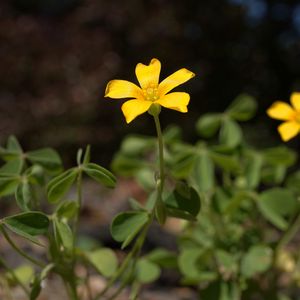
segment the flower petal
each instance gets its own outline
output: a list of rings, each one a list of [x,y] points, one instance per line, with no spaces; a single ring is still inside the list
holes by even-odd
[[[294,116],[295,113],[292,107],[286,103],[281,101],[278,101],[272,104],[272,105],[267,111],[268,116],[275,119],[287,121],[285,120],[291,120]]]
[[[152,101],[148,101],[136,99],[135,100],[131,100],[127,101],[123,104],[121,108],[125,117],[127,123],[129,123],[136,118],[136,117],[145,112],[149,109],[153,102]]]
[[[163,80],[159,85],[158,91],[161,96],[165,95],[166,94],[174,88],[182,84],[195,76],[196,75],[192,72],[184,68],[181,69],[175,72]]]
[[[136,76],[138,80],[140,85],[142,88],[146,88],[152,85],[154,87],[158,86],[160,72],[161,68],[161,64],[159,60],[154,58],[155,59],[152,59],[149,65],[145,65],[141,63],[137,64],[135,71],[136,72]]]
[[[298,111],[300,111],[300,94],[299,92],[296,92],[292,93],[290,100],[293,107]]]
[[[175,110],[181,112],[185,112],[189,111],[187,109],[188,102],[189,104],[190,97],[188,93],[180,92],[174,92],[166,95],[154,102],[157,103],[164,107]]]
[[[137,98],[141,96],[141,90],[138,86],[131,82],[124,80],[112,80],[107,84],[105,92],[105,97],[116,98],[114,99],[125,98]]]
[[[299,133],[300,129],[300,125],[298,122],[292,121],[288,121],[290,122],[285,122],[278,127],[278,130],[283,141],[287,141],[294,137]]]

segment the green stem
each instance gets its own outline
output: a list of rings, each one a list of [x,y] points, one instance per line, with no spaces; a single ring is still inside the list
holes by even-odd
[[[47,265],[37,260],[26,253],[17,246],[9,236],[3,226],[0,226],[0,230],[3,234],[6,240],[15,251],[23,257],[31,262],[36,265],[42,268],[43,268]]]
[[[145,225],[144,229],[136,241],[132,249],[128,255],[126,257],[117,271],[114,275],[109,281],[106,286],[94,299],[94,300],[98,300],[99,299],[104,295],[115,282],[124,272],[127,268],[132,258],[139,252],[143,245],[149,227],[152,222],[153,218],[150,218],[146,225]],[[124,287],[126,285],[126,281],[125,283]]]
[[[78,230],[79,224],[79,220],[82,203],[82,173],[81,166],[78,166],[79,170],[76,187],[77,187],[77,194],[78,210],[77,215],[74,221],[73,226],[73,253],[72,257],[70,273],[69,277],[65,279],[67,291],[70,298],[70,299],[74,300],[78,300],[77,287],[75,270],[77,262],[76,255],[76,245]]]
[[[164,166],[164,162],[163,143],[163,138],[160,123],[158,115],[153,115],[154,119],[157,133],[158,140],[159,156],[159,166],[160,172],[159,177],[160,181],[159,190],[160,195],[162,194],[164,185],[165,177]]]
[[[137,298],[141,288],[141,284],[139,282],[135,281],[133,284],[132,290],[130,296],[129,295],[129,300],[137,300]]]
[[[75,220],[74,223],[74,243],[75,244],[78,231],[79,222],[80,212],[82,204],[82,172],[80,166],[79,167],[79,172],[78,174],[76,187],[77,189],[77,196],[78,208],[78,212]]]
[[[137,249],[134,254],[133,252],[133,261],[128,272],[125,277],[121,283],[119,287],[112,296],[111,296],[106,300],[114,300],[123,290],[129,282],[134,271],[136,266],[137,260],[140,254],[142,246],[143,246],[146,236],[149,227],[152,222],[154,214],[153,212],[150,219],[146,225],[142,233],[138,239],[137,244]]]
[[[280,249],[284,247],[285,245],[289,243],[289,241],[293,238],[300,228],[300,213],[299,213],[294,222],[288,229],[284,234],[277,245],[275,252],[275,255],[277,255]]]
[[[28,297],[30,296],[30,293],[26,286],[22,283],[16,275],[13,269],[11,269],[1,257],[0,255],[0,265],[2,265],[12,277],[18,284],[21,287]]]
[[[76,285],[72,284],[74,283],[72,282],[68,279],[66,279],[64,278],[63,280],[67,293],[69,297],[69,299],[74,300],[79,300],[78,295],[77,297]]]
[[[87,298],[90,300],[92,300],[92,291],[90,283],[90,273],[88,267],[88,265],[86,265],[86,269],[87,275],[86,273],[85,283],[87,294]]]
[[[165,222],[167,214],[166,213],[166,209],[163,202],[162,198],[165,181],[164,159],[163,138],[159,119],[158,114],[153,114],[154,119],[156,128],[158,141],[159,159],[159,178],[157,181],[157,197],[154,209],[156,213],[156,217],[160,225],[163,225]]]
[[[163,206],[162,199],[162,195],[165,181],[164,160],[163,137],[159,119],[158,114],[153,114],[154,119],[155,123],[158,141],[159,157],[159,180],[157,186],[158,192],[156,202],[151,212],[150,213],[150,217],[143,230],[139,236],[136,240],[134,245],[131,251],[127,256],[117,271],[114,275],[109,281],[106,286],[93,300],[97,300],[101,298],[124,272],[133,258],[133,262],[131,271],[133,271],[138,257],[144,243],[149,227],[152,223],[154,218],[155,211],[159,206]],[[128,280],[129,279],[125,279],[117,290],[109,299],[110,300],[114,299],[119,295],[126,285]],[[131,276],[126,276],[128,278]]]
[[[124,280],[126,281],[123,281],[119,287],[112,296],[111,296],[106,300],[112,300],[116,299],[116,298],[123,290],[126,286],[128,282],[127,281],[129,280]]]

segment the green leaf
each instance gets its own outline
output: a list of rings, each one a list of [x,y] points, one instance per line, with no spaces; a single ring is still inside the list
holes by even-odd
[[[9,136],[7,144],[7,150],[17,153],[19,153],[19,154],[23,152],[22,148],[19,143],[17,139],[14,135],[10,135],[12,136]]]
[[[277,296],[277,300],[293,300],[288,296],[279,292],[279,294]]]
[[[175,142],[181,139],[182,135],[182,130],[179,126],[175,125],[170,125],[166,127],[163,132],[163,138],[166,144],[170,143]],[[153,145],[154,147],[154,142]]]
[[[36,243],[38,241],[34,237],[38,235],[42,235],[47,233],[49,225],[49,221],[48,217],[44,214],[40,212],[26,212],[4,218],[1,221],[8,229],[19,235]]]
[[[195,220],[200,210],[201,204],[199,196],[195,189],[189,187],[185,184],[181,183],[178,183],[174,191],[168,196],[163,200],[166,206],[168,215],[171,216],[188,220]]]
[[[81,162],[83,151],[81,147],[80,149],[78,149],[76,157],[77,164],[78,166],[81,165]]]
[[[206,288],[202,290],[200,294],[201,296],[201,300],[240,300],[241,298],[239,285],[232,281],[227,282],[220,280],[213,282],[206,287]]]
[[[91,153],[91,148],[89,144],[86,148],[83,160],[83,164],[87,164],[90,163],[90,158],[91,156],[90,151]]]
[[[164,268],[176,268],[177,266],[177,254],[171,252],[162,248],[156,248],[146,256],[147,260],[148,260]]]
[[[148,164],[146,163],[141,159],[136,158],[127,156],[122,153],[118,153],[114,158],[111,167],[113,171],[123,176],[133,176],[137,173],[136,172],[143,168],[148,168]]]
[[[256,113],[257,109],[257,103],[255,100],[255,98],[247,94],[239,94],[232,103],[227,110],[227,113],[234,119],[238,121],[246,121],[254,117]]]
[[[0,197],[14,194],[18,185],[20,181],[20,177],[15,175],[7,174],[0,174]]]
[[[45,169],[50,172],[58,172],[61,168],[62,164],[61,159],[57,152],[54,150],[50,148],[44,148],[39,150],[31,151],[26,153],[26,156],[32,163],[40,165]]]
[[[240,127],[239,124],[234,121],[230,119],[226,118],[227,119],[224,119],[221,127],[219,139],[221,144],[225,145],[231,148],[234,148],[240,144],[242,140],[242,132]]]
[[[51,203],[55,203],[62,199],[65,194],[67,193],[74,182],[78,174],[78,169],[74,168],[68,170],[54,178],[50,181],[47,187],[47,193],[48,201]]]
[[[286,187],[294,192],[299,195],[300,193],[300,171],[296,171],[288,176],[286,181],[285,184]]]
[[[295,152],[287,147],[283,146],[279,146],[279,147],[270,148],[263,151],[263,158],[266,163],[271,165],[278,166],[278,165],[283,166],[289,167],[293,165],[296,162],[297,156]]]
[[[17,157],[16,159],[10,160],[3,165],[0,169],[0,174],[9,174],[16,175],[21,173],[24,164],[24,160],[20,159],[22,158]]]
[[[116,272],[118,265],[118,261],[115,254],[111,249],[107,248],[100,248],[102,249],[95,250],[87,253],[86,256],[89,261],[96,269],[99,273],[108,278],[112,276]]]
[[[215,210],[219,213],[223,214],[225,210],[228,206],[231,201],[232,197],[232,194],[225,188],[221,187],[217,187],[214,194],[213,195],[212,200],[213,200],[212,204]]]
[[[282,183],[286,176],[287,171],[287,167],[283,165],[279,165],[273,166],[275,165],[268,166],[264,165],[262,169],[261,176],[261,181],[266,185],[279,185]]]
[[[16,276],[18,280],[17,282],[13,276],[12,276],[10,272],[7,272],[6,275],[7,279],[13,284],[18,285],[19,283],[20,282],[24,284],[25,285],[29,284],[31,280],[34,275],[34,270],[32,266],[26,264],[19,266],[13,270],[15,276]]]
[[[32,283],[32,285],[30,295],[30,300],[36,300],[40,293],[42,288],[42,282],[47,276],[50,271],[54,268],[54,264],[49,264],[39,273],[41,274],[36,275]]]
[[[136,267],[136,280],[142,283],[149,283],[154,281],[158,279],[160,275],[161,272],[159,267],[154,263],[150,261],[145,258],[142,258],[138,260]]]
[[[111,234],[114,239],[119,242],[123,242],[122,248],[126,247],[149,220],[149,213],[142,211],[135,212],[137,211],[128,212],[123,212],[117,215],[113,220],[111,226]]]
[[[231,156],[218,153],[210,151],[212,152],[209,153],[211,158],[215,164],[225,171],[232,172],[237,172],[240,168],[240,164],[238,160],[237,160],[235,156]]]
[[[129,203],[131,208],[134,210],[141,211],[145,211],[145,209],[143,205],[138,201],[135,199],[131,197],[128,200]]]
[[[40,184],[38,185],[43,186],[45,185],[45,181],[44,170],[42,166],[38,165],[33,165],[25,171],[24,175],[27,176],[29,183],[34,184]]]
[[[134,156],[138,156],[136,155],[143,154],[146,150],[150,149],[155,146],[155,139],[144,136],[136,135],[128,135],[123,141],[121,145],[121,152],[127,155]]]
[[[217,249],[215,253],[216,253],[216,259],[217,259],[220,271],[227,277],[237,273],[238,271],[237,257],[228,252],[223,250],[224,249]]]
[[[67,223],[57,219],[58,218],[54,218],[55,228],[56,231],[62,246],[63,246],[66,251],[69,252],[73,249],[74,244],[74,240],[72,231],[68,224]]]
[[[77,214],[79,206],[77,202],[75,201],[65,201],[61,203],[60,204],[56,209],[56,214],[59,219],[63,219],[65,218],[69,220],[75,217]]]
[[[204,253],[204,251],[199,248],[185,248],[180,254],[178,260],[178,265],[181,272],[185,277],[190,278],[198,278],[201,274],[201,258]]]
[[[96,164],[92,163],[89,163],[84,165],[83,170],[86,174],[95,180],[106,186],[111,188],[115,187],[116,183],[116,179],[114,175],[106,169]]]
[[[195,153],[190,151],[181,153],[175,157],[174,161],[171,165],[171,168],[173,176],[180,179],[184,179],[189,176],[193,169],[197,157]]]
[[[283,188],[272,188],[260,194],[258,200],[257,204],[260,211],[267,220],[277,227],[282,230],[286,230],[288,227],[288,223],[285,218],[291,216],[298,211],[299,207],[299,203],[291,191]]]
[[[260,154],[254,153],[252,153],[248,158],[245,171],[247,182],[249,188],[255,188],[259,185],[261,177],[261,173],[263,164],[263,158]]]
[[[24,181],[20,182],[16,189],[15,194],[16,201],[19,207],[24,211],[29,211],[31,208],[31,204],[34,197],[32,188],[28,182],[27,181]]]
[[[202,151],[197,157],[194,163],[194,167],[190,177],[190,181],[192,185],[196,187],[199,191],[203,191],[205,192],[211,190],[214,186],[215,182],[214,165],[211,159],[206,151]]]
[[[233,194],[233,195],[229,202],[225,204],[224,209],[224,214],[227,215],[234,215],[235,212],[238,211],[239,208],[243,206],[241,205],[246,202],[246,203],[250,203],[251,199],[248,193],[243,191],[241,191]]]
[[[148,168],[144,168],[137,171],[136,175],[136,179],[142,188],[148,191],[151,191],[156,188],[155,187],[156,185],[154,175],[152,170]]]
[[[248,251],[243,257],[241,263],[241,273],[244,277],[249,278],[250,278],[257,274],[262,273],[268,270],[270,267],[272,263],[272,259],[273,253],[272,249],[266,246],[262,245],[258,245],[256,246],[252,246]]]
[[[204,115],[199,118],[196,124],[196,129],[200,136],[207,138],[214,136],[220,128],[221,124],[222,115],[220,114],[214,113],[210,113]]]

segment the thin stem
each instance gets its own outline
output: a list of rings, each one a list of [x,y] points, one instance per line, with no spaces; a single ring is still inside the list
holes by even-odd
[[[164,185],[165,178],[164,165],[164,161],[163,142],[163,138],[160,123],[158,115],[153,115],[154,119],[157,133],[158,140],[159,156],[159,166],[160,172],[159,177],[160,181],[159,190],[160,195],[162,194]]]
[[[72,283],[66,279],[63,280],[68,296],[69,296],[69,299],[74,300],[79,300],[79,299],[77,295],[76,286],[72,285],[74,284]]]
[[[126,286],[128,282],[127,281],[129,280],[124,280],[126,281],[123,281],[119,287],[112,296],[111,296],[106,300],[112,300],[116,299],[116,298],[123,290]]]
[[[92,298],[92,291],[90,283],[90,274],[87,264],[86,267],[86,272],[87,272],[85,280],[85,284],[87,292],[87,298],[90,300],[92,300],[93,296]]]
[[[16,275],[13,269],[11,269],[1,257],[0,255],[0,265],[1,265],[9,272],[12,277],[18,284],[21,287],[28,297],[30,296],[30,293],[26,286],[22,283]]]
[[[77,186],[77,195],[78,211],[73,226],[73,250],[72,263],[71,273],[69,278],[67,278],[67,285],[69,297],[74,300],[80,299],[78,297],[76,286],[76,277],[75,270],[77,261],[76,256],[76,249],[75,247],[77,239],[78,230],[79,224],[79,220],[82,203],[82,173],[81,166],[79,166],[79,172],[78,174],[76,188]]]
[[[162,204],[162,195],[165,181],[164,158],[163,139],[162,132],[159,119],[157,114],[152,115],[154,118],[156,129],[158,141],[159,157],[159,180],[157,186],[158,192],[156,202],[151,212],[150,213],[150,217],[143,230],[139,236],[136,240],[134,245],[131,251],[127,256],[117,271],[114,275],[109,281],[106,286],[93,300],[97,300],[105,294],[114,283],[124,272],[127,268],[131,260],[134,259],[132,266],[131,273],[133,271],[138,257],[144,243],[149,227],[152,223],[154,218],[155,211],[158,205]],[[129,277],[128,275],[126,280],[125,279],[117,290],[108,300],[112,300],[119,295],[126,285]]]
[[[0,230],[3,234],[6,240],[15,251],[23,257],[25,258],[34,264],[42,268],[43,268],[47,265],[46,264],[37,260],[26,253],[17,246],[9,236],[3,226],[0,226]]]
[[[117,271],[114,275],[108,282],[104,289],[98,294],[95,296],[94,300],[98,300],[99,299],[104,295],[106,294],[106,293],[109,289],[114,283],[123,273],[126,269],[132,257],[135,250],[136,244],[135,244],[132,250],[126,257]]]
[[[93,300],[97,300],[101,298],[109,289],[114,283],[124,272],[127,268],[132,258],[139,252],[143,245],[149,227],[152,222],[153,218],[151,217],[145,226],[144,229],[140,235],[135,242],[134,246],[130,252],[126,257],[117,271],[114,275],[109,281],[106,286]]]
[[[82,172],[80,166],[79,169],[79,173],[77,178],[77,182],[76,186],[77,190],[77,196],[78,208],[78,212],[76,218],[74,222],[74,244],[75,244],[78,231],[79,221],[80,212],[82,204]]]
[[[137,300],[137,298],[141,288],[141,284],[139,282],[135,281],[133,284],[132,291],[129,297],[129,300]]]
[[[135,269],[138,257],[139,257],[142,246],[144,242],[149,225],[153,222],[151,221],[149,221],[143,232],[139,238],[137,244],[138,244],[136,253],[133,256],[133,261],[131,266],[130,269],[126,275],[125,279],[122,281],[119,287],[112,296],[111,296],[106,300],[114,300],[123,290],[126,286],[130,279]]]
[[[289,243],[289,242],[295,235],[298,231],[300,227],[300,213],[299,213],[294,222],[288,229],[284,234],[277,245],[275,254],[278,254],[279,250],[285,246],[285,245]]]
[[[72,298],[74,300],[79,300],[79,298],[77,292],[77,287],[75,279],[74,281],[75,276],[72,276],[72,278],[69,282],[70,289]]]

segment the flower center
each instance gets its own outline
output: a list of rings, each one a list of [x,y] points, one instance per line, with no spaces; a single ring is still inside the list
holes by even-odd
[[[300,123],[300,111],[295,111],[294,120],[299,123]]]
[[[158,93],[158,89],[156,85],[151,84],[151,85],[147,86],[149,87],[143,89],[143,94],[146,100],[151,101],[155,101],[159,99]]]

